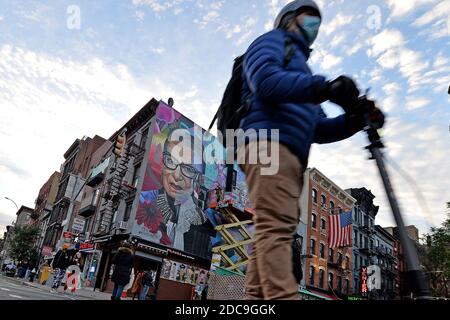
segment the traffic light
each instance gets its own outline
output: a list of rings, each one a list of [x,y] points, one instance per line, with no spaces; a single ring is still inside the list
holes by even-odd
[[[125,143],[125,136],[123,135],[118,135],[115,141],[114,148],[114,154],[118,157],[122,157],[123,153],[123,151]]]

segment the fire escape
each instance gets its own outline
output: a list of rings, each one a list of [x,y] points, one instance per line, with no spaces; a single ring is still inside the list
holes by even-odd
[[[113,223],[121,201],[134,196],[137,188],[126,183],[125,179],[131,159],[135,163],[143,158],[145,150],[139,146],[133,143],[127,143],[122,156],[117,158],[116,161],[110,169],[111,176],[106,183],[106,189],[103,198],[106,199],[102,203],[99,213],[98,224],[96,236],[105,235],[109,233],[114,229]],[[117,229],[127,229],[119,225]]]

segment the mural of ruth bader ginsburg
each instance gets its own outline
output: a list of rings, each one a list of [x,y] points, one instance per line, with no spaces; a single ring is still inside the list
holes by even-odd
[[[210,255],[211,238],[215,233],[205,214],[198,204],[198,191],[203,180],[204,166],[202,159],[202,129],[199,130],[200,136],[196,136],[195,124],[182,116],[172,109],[166,110],[167,115],[161,114],[161,107],[159,107],[159,121],[156,122],[149,156],[149,160],[142,190],[136,219],[137,233],[145,239],[200,256],[205,257]],[[174,131],[181,128],[190,134],[190,144],[176,140],[169,139]],[[167,118],[171,112],[171,117]]]

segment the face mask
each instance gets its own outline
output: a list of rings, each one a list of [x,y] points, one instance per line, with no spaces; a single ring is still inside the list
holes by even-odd
[[[314,42],[317,36],[321,22],[321,19],[318,17],[305,15],[303,19],[303,26],[298,25],[298,26],[301,30],[305,36],[308,43],[310,46]]]

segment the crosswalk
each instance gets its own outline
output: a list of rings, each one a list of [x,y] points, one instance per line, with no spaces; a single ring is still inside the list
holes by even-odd
[[[50,287],[48,291],[12,282],[11,280],[0,277],[0,300],[78,300],[81,298],[64,293],[50,293]]]

